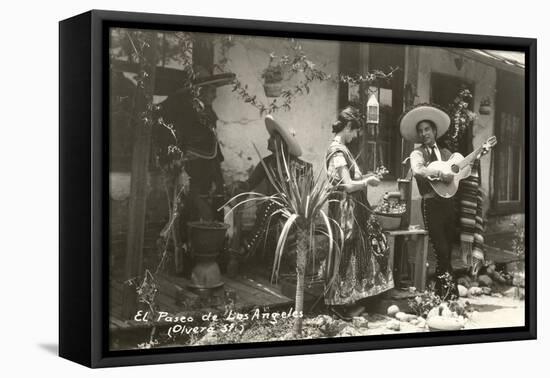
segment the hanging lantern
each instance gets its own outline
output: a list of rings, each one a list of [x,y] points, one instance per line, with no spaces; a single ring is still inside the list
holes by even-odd
[[[379,103],[375,95],[373,94],[372,93],[367,103],[367,123],[370,124],[378,124],[379,122]]]

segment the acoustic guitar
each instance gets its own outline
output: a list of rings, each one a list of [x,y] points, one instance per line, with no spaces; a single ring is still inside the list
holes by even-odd
[[[447,161],[435,161],[429,164],[427,168],[441,171],[445,174],[453,174],[453,179],[449,182],[444,182],[438,177],[428,177],[428,181],[436,193],[443,198],[451,198],[456,194],[460,181],[470,176],[471,172],[471,167],[474,161],[487,153],[496,145],[497,141],[496,137],[492,136],[481,146],[465,157],[459,153],[453,153]]]

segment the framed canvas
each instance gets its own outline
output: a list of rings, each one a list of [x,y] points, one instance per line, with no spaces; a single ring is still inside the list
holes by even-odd
[[[59,354],[63,357],[91,367],[145,364],[531,339],[536,338],[536,39],[519,38],[120,12],[94,10],[60,22],[60,263]]]

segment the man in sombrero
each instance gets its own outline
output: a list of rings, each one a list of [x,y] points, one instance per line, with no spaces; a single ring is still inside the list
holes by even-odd
[[[218,204],[208,205],[207,196],[220,196],[219,202],[223,203],[224,183],[221,168],[221,163],[224,159],[216,134],[217,116],[212,106],[216,96],[218,87],[231,84],[235,78],[235,73],[212,74],[203,67],[198,67],[195,71],[192,80],[192,87],[198,91],[198,98],[187,86],[170,95],[160,106],[159,114],[166,123],[172,124],[177,138],[177,145],[185,155],[184,168],[190,179],[188,193],[185,206],[187,210],[182,218],[183,222],[198,220],[212,220],[216,217],[223,219],[223,215],[215,214],[212,209],[217,208]],[[161,146],[173,144],[173,138],[168,135],[168,142],[161,143]],[[164,129],[164,134],[168,133]]]
[[[422,198],[421,204],[424,223],[435,251],[436,259],[436,293],[444,297],[450,288],[445,287],[444,275],[448,272],[452,278],[452,252],[455,233],[455,203],[453,198],[442,198],[432,188],[428,180],[441,180],[447,183],[453,179],[453,175],[429,168],[430,163],[437,160],[444,161],[450,159],[451,153],[447,148],[439,148],[435,141],[446,133],[450,125],[450,118],[443,110],[428,104],[420,104],[409,110],[402,115],[400,121],[400,131],[403,138],[410,142],[420,145],[413,150],[410,155],[411,168],[416,180],[419,191]],[[454,289],[448,294],[456,294],[456,283]]]
[[[277,172],[277,158],[280,165],[285,162],[293,168],[288,171],[295,172],[297,176],[312,175],[312,164],[299,159],[302,154],[302,150],[298,142],[294,131],[286,127],[271,115],[266,115],[265,120],[265,126],[268,133],[267,148],[271,153],[258,163],[246,181],[234,183],[234,192],[256,191],[268,196],[277,193],[276,189],[268,178],[264,166],[273,172]],[[240,245],[233,248],[238,248],[241,257],[251,258],[261,249],[274,252],[274,248],[264,248],[265,242],[276,240],[275,232],[268,233],[268,228],[277,227],[276,217],[270,220],[271,216],[278,208],[276,203],[272,201],[267,201],[258,207],[253,228],[247,237],[240,241]],[[266,261],[272,262],[271,256],[259,257]],[[282,155],[286,156],[283,160]]]

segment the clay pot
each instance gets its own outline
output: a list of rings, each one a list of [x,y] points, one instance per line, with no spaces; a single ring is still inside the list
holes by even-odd
[[[189,222],[188,224],[192,253],[196,256],[217,256],[222,250],[224,244],[226,231],[229,227],[228,224],[217,222]]]
[[[479,109],[479,113],[482,115],[490,115],[492,109],[490,105],[481,105]]]
[[[216,260],[217,257],[223,249],[225,240],[226,229],[230,227],[228,224],[217,222],[190,222],[188,223],[192,254],[196,258],[197,262],[192,271],[191,278],[191,282],[188,286],[193,290],[209,293],[214,289],[222,287],[224,283],[221,279],[221,273]]]
[[[264,90],[266,97],[278,97],[281,95],[283,86],[282,87],[282,82],[278,82],[276,83],[264,83]]]
[[[383,213],[375,212],[378,220],[383,230],[396,230],[400,227],[403,214],[399,214]]]

